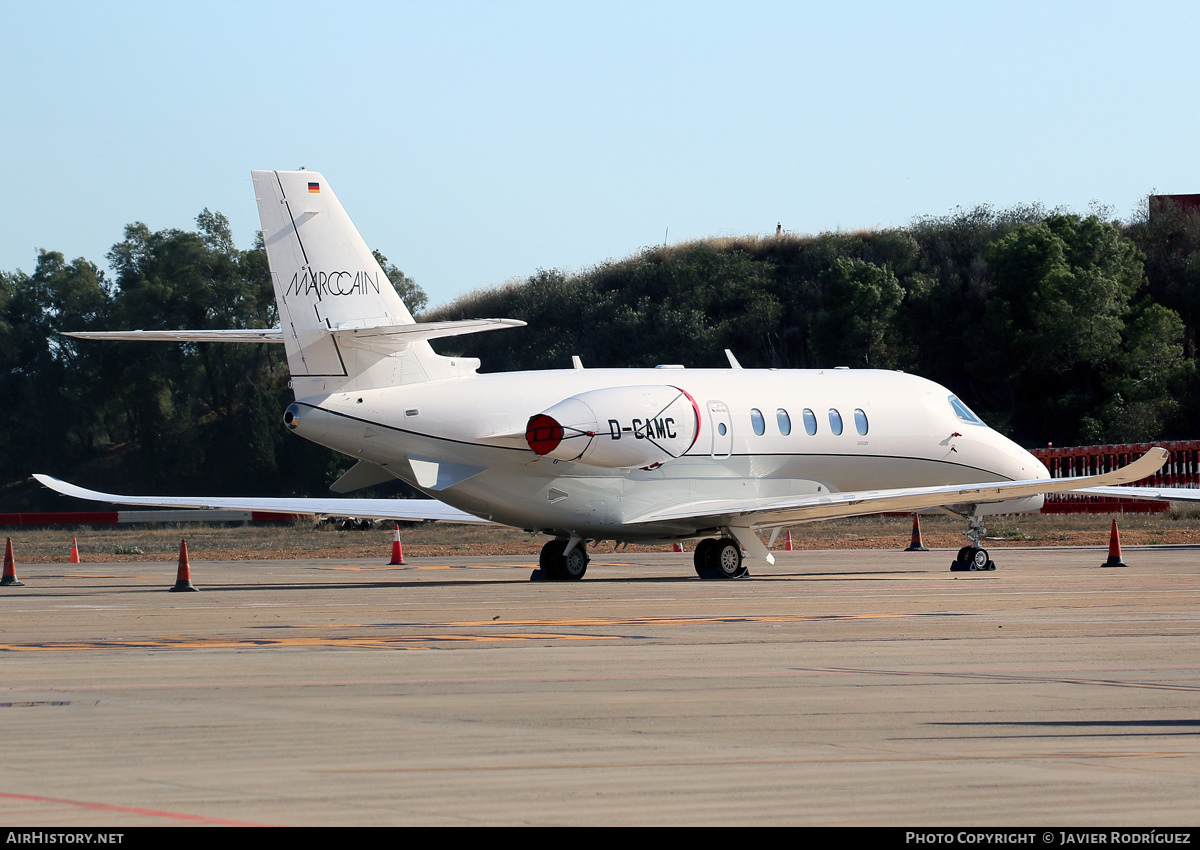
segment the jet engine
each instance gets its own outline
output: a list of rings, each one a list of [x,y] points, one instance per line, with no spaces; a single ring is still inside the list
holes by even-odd
[[[525,435],[530,448],[539,455],[565,461],[572,461],[610,468],[654,468],[686,453],[695,444],[700,428],[699,409],[694,399],[685,391],[672,385],[618,387],[589,391],[566,399],[530,418]]]

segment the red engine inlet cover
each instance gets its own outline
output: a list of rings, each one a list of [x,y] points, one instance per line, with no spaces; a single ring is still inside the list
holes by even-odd
[[[559,446],[563,437],[563,429],[560,423],[550,416],[543,414],[538,414],[530,417],[525,435],[528,444],[533,451],[540,456],[546,455]]]

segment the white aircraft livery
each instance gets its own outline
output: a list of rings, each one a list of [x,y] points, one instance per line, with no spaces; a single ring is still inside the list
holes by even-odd
[[[546,534],[539,565],[549,579],[580,579],[588,566],[587,546],[602,542],[667,542],[699,538],[694,567],[703,578],[746,576],[744,557],[774,559],[756,532],[814,520],[884,512],[948,508],[966,518],[971,544],[959,551],[953,569],[995,568],[981,542],[985,515],[1039,510],[1045,493],[1109,488],[1143,479],[1160,468],[1168,453],[1157,447],[1123,469],[1090,478],[1052,479],[1042,462],[986,425],[946,388],[913,375],[881,370],[750,370],[727,351],[729,368],[588,369],[575,357],[572,369],[477,375],[478,359],[437,355],[429,339],[523,326],[511,318],[416,323],[321,174],[303,171],[254,171],[252,175],[282,328],[261,330],[76,333],[82,338],[283,343],[296,399],[282,416],[288,430],[358,460],[330,489],[340,494],[396,478],[434,498],[427,500],[192,498],[117,495],[88,490],[39,474],[38,480],[66,495],[125,504],[258,510],[384,518],[497,522]],[[1120,487],[1119,495],[1157,499],[1196,499],[1200,491]]]

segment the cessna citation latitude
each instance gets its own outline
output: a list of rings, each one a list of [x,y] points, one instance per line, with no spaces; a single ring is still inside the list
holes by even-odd
[[[730,351],[728,369],[586,369],[577,357],[571,369],[479,375],[477,359],[438,355],[430,339],[523,326],[512,318],[416,323],[321,174],[303,171],[254,171],[252,175],[282,328],[260,330],[75,333],[80,338],[280,343],[285,346],[295,398],[282,417],[288,430],[358,460],[330,489],[339,494],[397,478],[435,498],[428,500],[281,499],[136,497],[96,492],[39,475],[37,480],[68,496],[136,505],[241,509],[383,518],[495,522],[548,534],[539,562],[547,578],[579,580],[588,566],[587,546],[600,542],[666,542],[701,538],[695,550],[695,570],[705,578],[746,576],[745,557],[775,560],[756,533],[802,522],[875,513],[947,508],[967,519],[971,544],[960,550],[954,569],[993,569],[988,552],[979,546],[985,515],[1039,510],[1045,493],[1086,490],[1096,493],[1145,478],[1161,467],[1167,452],[1157,447],[1123,469],[1093,477],[1053,480],[1037,458],[988,427],[947,389],[919,377],[892,371],[835,369],[794,371],[742,369]],[[1148,498],[1196,498],[1200,492],[1120,487],[1120,494]]]

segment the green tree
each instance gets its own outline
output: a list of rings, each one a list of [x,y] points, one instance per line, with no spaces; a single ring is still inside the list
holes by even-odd
[[[280,393],[287,383],[282,353],[267,345],[223,344],[91,343],[105,348],[110,365],[110,386],[120,387],[129,436],[137,442],[142,467],[178,489],[201,487],[240,493],[276,480],[278,440],[260,438],[267,410],[280,408]],[[270,326],[278,321],[274,297],[261,243],[245,253],[235,248],[225,216],[205,210],[197,218],[198,231],[167,230],[154,232],[139,222],[126,227],[125,237],[108,255],[116,276],[112,315],[115,327],[129,329],[210,329]]]
[[[895,317],[905,293],[890,269],[863,260],[840,257],[821,276],[823,287],[820,312],[815,324],[813,340],[814,360],[827,366],[846,365],[870,368],[889,368],[894,365],[896,340]]]
[[[996,285],[987,305],[980,341],[991,350],[976,349],[972,364],[977,372],[990,372],[1007,387],[1014,403],[1014,415],[1041,438],[1064,444],[1080,438],[1083,418],[1102,409],[1112,394],[1111,375],[1122,368],[1124,333],[1131,299],[1145,283],[1142,259],[1135,245],[1112,226],[1093,216],[1054,214],[1038,224],[1025,224],[994,244],[986,257]]]
[[[30,464],[44,468],[65,458],[75,459],[109,440],[107,411],[109,404],[97,361],[79,355],[79,342],[60,335],[61,331],[95,329],[103,320],[109,300],[107,282],[95,265],[81,258],[68,263],[60,252],[40,251],[33,276],[19,272],[0,276],[0,392],[6,400],[0,424],[3,431],[5,472],[19,476],[28,474]]]

